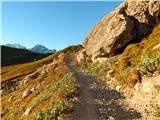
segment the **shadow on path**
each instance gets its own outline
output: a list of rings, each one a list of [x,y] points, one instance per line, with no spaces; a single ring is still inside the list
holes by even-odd
[[[66,56],[65,58],[65,62],[68,67],[74,75],[77,80],[77,81],[80,86],[80,97],[81,97],[80,101],[75,103],[74,106],[73,119],[76,120],[121,120],[136,120],[141,118],[141,114],[135,110],[128,107],[129,106],[124,105],[125,101],[125,97],[118,92],[114,90],[109,89],[106,85],[104,85],[103,81],[97,79],[96,77],[88,75],[79,70],[76,66],[72,64],[72,59],[70,56]]]

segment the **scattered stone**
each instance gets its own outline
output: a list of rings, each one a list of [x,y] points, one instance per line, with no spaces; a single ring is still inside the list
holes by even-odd
[[[111,116],[109,116],[109,120],[116,120]]]
[[[57,57],[60,58],[64,56],[64,53],[62,53]]]
[[[22,117],[28,116],[28,115],[31,111],[33,107],[32,105],[31,107],[27,108],[25,112],[23,113]]]
[[[108,74],[112,74],[116,71],[114,70],[110,70],[109,69]]]
[[[91,58],[93,63],[99,62],[98,61],[98,59],[92,56],[92,58]]]
[[[47,70],[45,69],[41,71],[41,74],[47,74]]]
[[[121,86],[116,86],[116,90],[119,91],[121,91],[119,90],[123,87]]]
[[[1,89],[0,91],[0,95],[3,95],[4,91],[4,89]]]
[[[30,89],[31,88],[28,88],[23,92],[22,99],[28,97],[26,96],[30,96],[28,95],[31,94],[34,90],[34,88]]]
[[[152,50],[159,48],[160,48],[160,43],[158,44],[152,48],[154,49]]]
[[[11,101],[14,97],[15,96],[10,96],[12,97],[9,97],[8,101]]]
[[[112,76],[112,75],[111,71],[108,71],[106,77],[113,81],[115,81],[115,80]]]
[[[146,93],[150,93],[154,90],[155,86],[154,82],[151,80],[147,80],[149,81],[145,81],[143,84],[142,90]]]
[[[40,69],[28,75],[22,80],[20,84],[22,84],[26,85],[29,81],[34,80],[37,78],[38,74],[40,71]]]
[[[141,89],[141,84],[140,83],[136,83],[136,85],[134,87],[135,90],[138,91]]]
[[[108,58],[104,57],[98,57],[97,59],[99,63],[101,63],[105,62]]]
[[[32,93],[35,89],[36,88],[31,88]]]

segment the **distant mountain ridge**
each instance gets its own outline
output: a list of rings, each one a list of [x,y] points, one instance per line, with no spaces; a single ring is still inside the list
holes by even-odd
[[[49,54],[47,53],[51,54],[49,53],[54,53],[57,51],[54,49],[52,50],[47,48],[47,47],[44,46],[40,44],[36,44],[34,47],[30,48],[26,48],[26,47],[22,45],[17,43],[13,44],[9,44],[9,43],[3,46],[5,46],[19,49],[23,49],[38,53],[45,54]]]
[[[44,53],[46,54],[49,53],[55,53],[57,51],[55,49],[51,50],[47,48],[46,47],[39,44],[35,45],[33,48],[29,49],[33,52]]]
[[[1,66],[6,66],[20,64],[26,63],[28,62],[32,62],[36,60],[39,60],[48,56],[50,54],[42,54],[30,51],[26,49],[15,48],[2,45],[1,48]]]
[[[11,44],[7,43],[9,44],[5,44],[5,46],[14,48],[21,49],[28,49],[26,47],[22,45],[17,43]]]

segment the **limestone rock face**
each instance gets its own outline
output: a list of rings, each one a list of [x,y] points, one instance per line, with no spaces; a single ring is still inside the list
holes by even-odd
[[[87,55],[95,57],[98,57],[107,55],[111,53],[113,53],[119,49],[124,47],[131,42],[138,39],[142,38],[151,31],[154,26],[160,22],[160,1],[156,0],[126,0],[126,1],[113,11],[102,19],[99,23],[97,23],[93,29],[83,42],[83,44],[86,50]]]

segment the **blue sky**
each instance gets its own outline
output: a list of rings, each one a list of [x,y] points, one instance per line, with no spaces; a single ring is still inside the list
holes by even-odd
[[[90,2],[85,1],[81,2],[72,1],[64,2],[66,1],[56,2],[51,1],[45,2],[24,2],[2,2],[2,44],[11,43],[19,43],[29,48],[33,47],[36,44],[41,44],[49,48],[59,50],[64,48],[72,44],[81,44],[84,39],[98,21],[103,17],[123,2],[121,1],[105,1],[107,2],[101,1],[102,2],[95,1]]]

